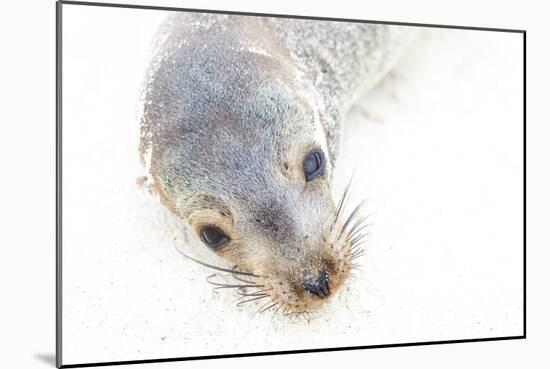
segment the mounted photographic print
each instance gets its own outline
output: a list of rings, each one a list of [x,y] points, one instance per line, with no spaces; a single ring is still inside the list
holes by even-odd
[[[71,2],[57,2],[57,109],[58,206],[57,365],[63,367],[318,351],[435,343],[525,338],[524,149],[524,31],[290,16]]]

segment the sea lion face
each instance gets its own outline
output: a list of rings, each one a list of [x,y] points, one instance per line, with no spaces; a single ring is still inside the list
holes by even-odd
[[[143,119],[157,122],[141,133],[149,140],[150,173],[163,202],[179,216],[189,223],[197,236],[205,245],[240,269],[248,271],[258,288],[252,296],[263,297],[291,312],[309,311],[322,303],[338,289],[349,274],[352,255],[348,233],[337,215],[342,205],[336,206],[331,195],[330,177],[332,169],[324,131],[315,105],[305,89],[297,85],[289,78],[263,74],[255,69],[257,62],[247,67],[255,73],[252,79],[223,73],[223,67],[207,57],[199,76],[191,73],[184,79],[177,75],[178,85],[160,84],[149,92],[152,99]],[[226,60],[232,55],[227,51]]]

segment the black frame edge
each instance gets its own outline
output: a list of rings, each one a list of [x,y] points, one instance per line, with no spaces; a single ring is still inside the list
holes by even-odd
[[[118,3],[105,3],[86,1],[58,0],[60,3],[71,5],[78,5],[104,7],[125,8],[149,10],[179,11],[217,14],[240,15],[245,16],[268,17],[286,18],[312,20],[347,22],[370,23],[394,25],[436,28],[444,28],[468,30],[503,32],[522,33],[526,30],[516,29],[510,29],[470,26],[463,26],[419,23],[370,20],[359,19],[337,18],[314,16],[308,16],[284,14],[274,14],[249,12],[218,10],[190,8],[168,7],[163,6],[141,5]]]
[[[527,338],[527,245],[527,168],[527,89],[527,54],[526,35],[527,31],[523,31],[523,36],[523,314],[523,336]]]
[[[140,5],[61,0],[56,0],[56,110],[56,246],[56,368],[74,368],[156,363],[261,356],[359,350],[379,348],[390,348],[423,346],[443,344],[469,343],[527,339],[527,259],[527,222],[527,168],[526,161],[527,155],[526,104],[526,73],[526,30],[429,24],[383,21],[336,18],[243,12],[201,9],[194,9]],[[330,21],[369,23],[423,27],[515,33],[523,33],[523,207],[523,335],[511,336],[433,341],[357,346],[310,349],[212,355],[206,356],[183,357],[105,362],[74,364],[62,364],[62,10],[62,9],[63,4],[75,5],[171,11],[194,12],[251,16],[261,16]]]
[[[125,365],[159,363],[217,359],[267,356],[271,355],[294,354],[302,354],[324,352],[332,352],[371,349],[384,348],[395,348],[404,347],[425,346],[447,344],[472,343],[479,342],[500,341],[525,339],[525,336],[508,336],[506,337],[493,337],[473,339],[465,339],[442,341],[432,341],[409,343],[387,344],[363,346],[341,347],[324,348],[316,349],[293,350],[269,352],[249,353],[229,354],[189,357],[183,357],[156,359],[133,360],[125,361],[103,362],[76,364],[69,364],[61,366],[61,368],[75,368]]]
[[[62,366],[62,252],[61,248],[62,238],[62,223],[61,219],[62,209],[62,190],[61,175],[62,169],[61,165],[62,123],[62,3],[58,0],[55,5],[56,13],[56,110],[56,166],[56,261],[56,352],[55,354],[56,360],[55,364],[58,368]]]

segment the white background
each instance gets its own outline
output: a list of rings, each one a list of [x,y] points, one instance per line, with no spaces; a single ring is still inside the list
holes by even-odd
[[[2,270],[2,290],[9,294],[2,308],[3,345],[8,353],[7,359],[15,367],[35,367],[47,365],[43,359],[51,357],[54,349],[54,249],[54,133],[52,129],[54,112],[54,6],[44,1],[31,8],[14,9],[2,24],[3,50],[2,70],[5,82],[3,88],[4,128],[2,193],[4,206],[2,244],[6,250]],[[549,154],[542,151],[548,138],[547,117],[542,115],[545,108],[548,58],[546,44],[543,37],[549,35],[540,18],[543,12],[517,4],[517,8],[502,8],[502,4],[485,5],[476,3],[470,7],[463,1],[456,9],[445,4],[445,9],[438,9],[435,2],[424,7],[411,3],[409,9],[389,4],[366,9],[341,5],[325,5],[314,13],[308,6],[281,2],[261,5],[234,2],[232,8],[213,2],[178,2],[178,6],[344,17],[517,28],[527,28],[529,32],[528,94],[529,188],[529,290],[540,293],[529,293],[529,325],[527,341],[422,347],[279,357],[238,359],[184,364],[190,367],[208,367],[222,364],[248,367],[299,364],[341,365],[341,361],[357,360],[375,366],[414,363],[436,367],[441,365],[461,367],[474,365],[517,366],[520,362],[544,360],[537,349],[543,344],[548,321],[544,314],[548,306],[541,292],[546,290],[544,282],[548,240],[543,240],[548,196],[540,190],[548,188],[548,171],[535,171],[542,168]],[[175,367],[180,364],[156,364],[166,367]]]
[[[225,265],[193,236],[187,238],[183,224],[135,181],[144,174],[136,155],[139,133],[134,111],[151,39],[166,12],[65,5],[63,11],[63,363],[74,363],[285,350],[522,335],[522,34],[437,29],[410,29],[417,37],[388,76],[373,91],[361,99],[346,118],[341,153],[337,159],[333,183],[337,198],[356,167],[350,205],[357,204],[366,196],[370,227],[361,268],[342,290],[307,321],[294,321],[269,313],[253,315],[263,302],[236,309],[234,302],[238,295],[229,290],[213,294],[205,279],[212,271],[183,259],[174,246],[214,265]]]

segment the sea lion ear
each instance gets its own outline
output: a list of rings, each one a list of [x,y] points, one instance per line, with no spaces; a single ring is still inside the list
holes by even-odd
[[[316,68],[314,68],[310,73],[311,77],[312,75],[313,86],[316,87],[322,82],[324,76],[320,69]]]
[[[152,179],[147,176],[143,175],[145,176],[140,176],[136,178],[136,185],[137,185],[139,189],[144,190],[150,194],[153,195],[157,194],[157,191],[152,180]]]
[[[313,77],[312,81],[314,86],[318,86],[329,73],[330,71],[330,66],[325,62],[327,61],[321,61],[320,64],[311,69],[311,72],[310,72]]]
[[[302,80],[302,84],[306,85],[307,83],[304,81],[310,81],[310,83],[314,86],[312,87],[317,87],[321,82],[323,79],[323,73],[321,72],[321,68],[308,68],[304,66],[298,68],[298,79]]]

